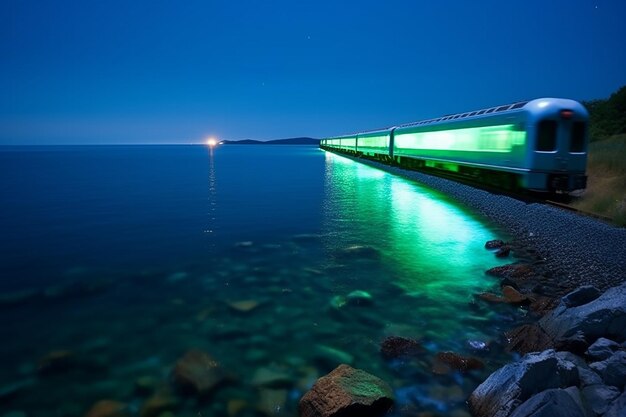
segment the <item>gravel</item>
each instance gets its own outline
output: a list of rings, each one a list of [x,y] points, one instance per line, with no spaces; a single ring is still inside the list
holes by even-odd
[[[408,179],[413,180],[451,196],[471,209],[483,215],[512,237],[514,247],[530,248],[542,261],[542,271],[555,290],[555,295],[563,295],[572,289],[584,285],[592,285],[603,291],[626,281],[626,228],[620,228],[590,217],[541,203],[530,203],[506,196],[500,195],[449,180],[372,161],[360,159],[358,161]]]

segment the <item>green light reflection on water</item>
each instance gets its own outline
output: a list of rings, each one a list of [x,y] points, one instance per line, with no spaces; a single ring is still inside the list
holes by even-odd
[[[357,244],[372,246],[381,251],[384,264],[390,273],[393,284],[403,289],[406,293],[454,303],[467,302],[472,294],[494,284],[494,280],[483,275],[486,269],[505,263],[483,248],[487,240],[498,238],[498,232],[476,216],[438,193],[412,182],[372,167],[326,151],[326,165],[324,219],[325,231],[332,236],[326,244],[330,252]]]

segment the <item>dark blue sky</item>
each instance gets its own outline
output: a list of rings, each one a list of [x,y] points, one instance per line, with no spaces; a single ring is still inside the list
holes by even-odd
[[[626,24],[626,1],[622,0],[443,1],[295,1],[116,1],[52,1],[2,0],[0,10],[0,144],[40,143],[191,143],[213,134],[222,139],[271,139],[298,136],[318,137],[367,129],[544,96],[557,96],[582,100],[606,97],[626,83]]]

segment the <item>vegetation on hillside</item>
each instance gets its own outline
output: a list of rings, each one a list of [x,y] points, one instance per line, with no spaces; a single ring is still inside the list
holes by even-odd
[[[607,139],[596,141],[590,144],[589,149],[587,170],[588,178],[588,185],[584,194],[574,205],[577,209],[611,218],[618,225],[626,226],[626,134],[620,134]]]
[[[626,86],[624,86],[614,93],[607,99],[599,99],[583,102],[589,112],[590,118],[589,134],[592,142],[608,138],[615,135],[626,134]]]
[[[601,99],[583,102],[589,111],[590,119],[589,132],[591,142],[589,146],[587,170],[588,180],[587,188],[581,198],[573,204],[577,209],[610,218],[618,225],[626,226],[626,85],[614,93],[607,99]]]

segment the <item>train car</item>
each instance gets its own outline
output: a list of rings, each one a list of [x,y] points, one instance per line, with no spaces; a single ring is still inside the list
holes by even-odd
[[[566,99],[544,98],[525,102],[521,102],[405,124],[375,131],[356,134],[356,155],[387,161],[411,169],[438,171],[506,189],[521,189],[550,192],[564,192],[585,188],[586,184],[585,172],[588,142],[587,128],[588,116],[586,109],[578,102]]]

